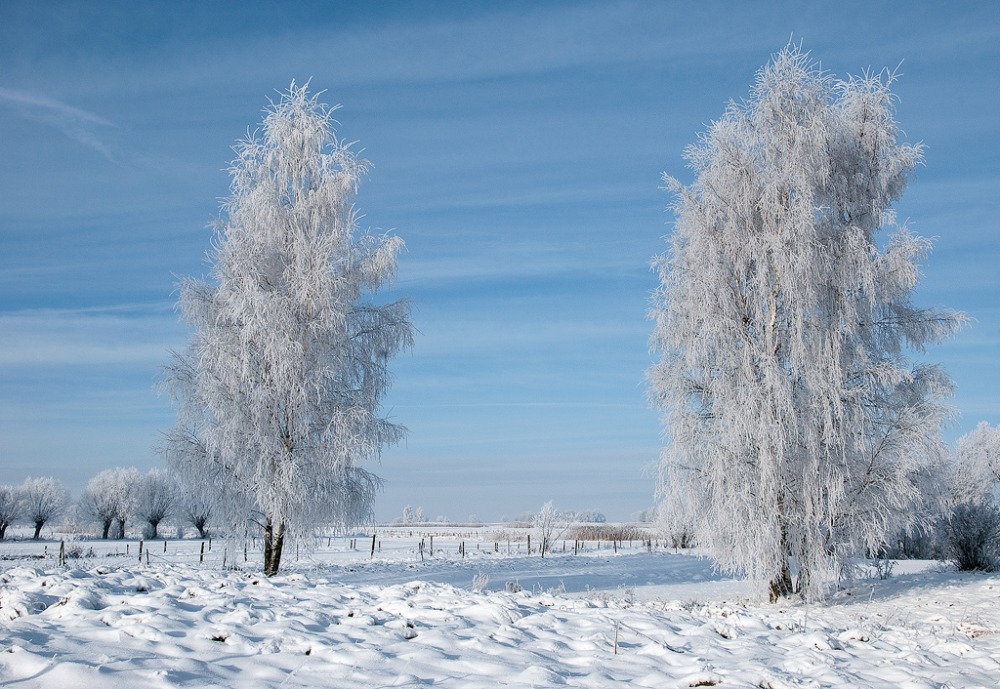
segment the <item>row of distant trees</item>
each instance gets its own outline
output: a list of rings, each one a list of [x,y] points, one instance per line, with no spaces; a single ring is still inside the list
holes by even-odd
[[[433,520],[428,519],[423,507],[407,504],[403,509],[401,515],[390,522],[400,525],[413,525],[430,523],[431,521],[439,523],[449,523],[447,516],[439,515]],[[586,510],[563,510],[559,512],[559,518],[568,523],[572,522],[593,523],[605,523],[607,519],[604,513],[593,509]],[[538,512],[524,512],[512,518],[502,516],[499,521],[517,524],[531,525],[535,522]],[[475,514],[469,516],[464,520],[464,524],[473,525],[481,524],[482,520]],[[640,516],[637,521],[643,521]],[[651,517],[645,521],[652,521]]]
[[[15,524],[25,524],[33,527],[33,539],[38,540],[44,527],[59,518],[72,515],[79,521],[96,525],[100,538],[125,538],[128,523],[139,522],[143,527],[143,536],[157,539],[161,523],[169,519],[194,526],[202,538],[207,537],[207,527],[212,514],[211,506],[181,490],[179,481],[171,472],[154,468],[144,475],[134,468],[114,468],[99,472],[89,481],[78,502],[73,505],[69,491],[54,477],[28,478],[19,486],[0,485],[0,539],[5,538],[8,527]]]

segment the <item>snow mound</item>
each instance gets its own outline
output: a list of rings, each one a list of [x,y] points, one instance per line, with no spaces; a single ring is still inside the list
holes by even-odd
[[[772,606],[737,596],[725,601],[712,597],[714,581],[705,579],[709,594],[702,602],[690,602],[698,590],[687,587],[681,600],[652,597],[610,586],[599,595],[535,591],[477,591],[440,582],[407,580],[389,584],[339,583],[336,567],[307,569],[268,579],[237,571],[176,565],[144,566],[67,571],[20,568],[3,572],[0,594],[0,683],[42,689],[76,686],[127,687],[345,687],[399,686],[490,687],[771,687],[993,687],[1000,672],[1000,577],[929,572],[870,585],[823,605]],[[615,560],[623,575],[652,565],[689,572],[691,561],[631,556]],[[384,563],[402,578],[410,569],[400,564]],[[500,567],[531,568],[527,560]]]

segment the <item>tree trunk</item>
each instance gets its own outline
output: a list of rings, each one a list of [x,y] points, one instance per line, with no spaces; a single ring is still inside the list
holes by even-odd
[[[5,533],[9,525],[7,522],[0,522],[0,540],[3,540],[5,537]]]
[[[782,563],[780,573],[769,583],[770,593],[770,602],[775,603],[781,598],[785,598],[791,596],[795,591],[792,579],[790,565],[790,550],[787,536],[786,529],[783,525],[781,528],[781,537]],[[784,510],[784,500],[779,496],[778,503],[778,509],[783,516]]]
[[[40,540],[40,534],[43,526],[45,522],[43,521],[35,521],[35,528],[33,538],[33,540]]]
[[[104,519],[102,526],[102,539],[106,541],[109,537],[110,529],[112,525],[113,519]]]
[[[799,572],[796,583],[796,593],[798,593],[804,597],[808,595],[808,591],[810,584],[810,570],[804,563],[800,563]]]
[[[264,536],[264,574],[269,577],[274,575],[279,571],[284,537],[284,524],[279,524],[276,531],[271,519],[267,518],[265,525]]]
[[[787,557],[783,562],[780,574],[771,581],[769,585],[770,589],[770,602],[775,603],[781,598],[786,598],[793,594],[794,590],[789,563]]]

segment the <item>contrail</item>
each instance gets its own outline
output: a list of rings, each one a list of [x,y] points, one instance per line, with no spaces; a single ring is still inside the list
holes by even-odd
[[[0,87],[0,105],[9,105],[31,119],[35,119],[58,128],[71,138],[81,144],[97,151],[109,160],[114,162],[114,158],[110,150],[100,139],[93,130],[98,127],[115,127],[114,123],[88,111],[68,105],[54,99]]]

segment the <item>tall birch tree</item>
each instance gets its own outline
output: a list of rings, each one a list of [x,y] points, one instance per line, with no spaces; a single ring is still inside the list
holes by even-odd
[[[884,73],[837,80],[819,70],[799,48],[789,45],[761,70],[746,102],[733,102],[685,154],[696,178],[689,186],[664,175],[675,198],[675,222],[668,251],[654,262],[662,283],[653,296],[654,346],[661,359],[648,373],[653,400],[662,408],[669,442],[661,457],[661,499],[687,505],[699,544],[711,547],[722,570],[746,574],[777,599],[797,592],[813,597],[829,564],[877,549],[906,520],[916,490],[911,479],[922,463],[943,453],[939,430],[949,414],[950,381],[942,367],[913,363],[909,357],[954,332],[964,319],[959,313],[915,307],[910,300],[931,243],[895,223],[893,209],[922,153],[921,146],[902,143],[890,87],[894,78]]]
[[[277,573],[285,540],[305,536],[315,523],[353,520],[370,511],[379,479],[361,465],[378,455],[385,444],[400,441],[405,429],[380,416],[380,403],[391,381],[386,361],[413,341],[407,302],[375,303],[374,294],[394,275],[402,241],[395,236],[360,233],[354,203],[357,187],[369,166],[335,136],[331,110],[295,83],[267,109],[259,132],[236,145],[231,187],[210,258],[213,265],[209,280],[187,279],[181,284],[180,307],[194,334],[186,350],[175,354],[166,371],[166,384],[178,402],[179,421],[165,443],[168,460],[190,491],[212,501],[213,511],[234,530],[249,525],[263,536],[265,574]]]

